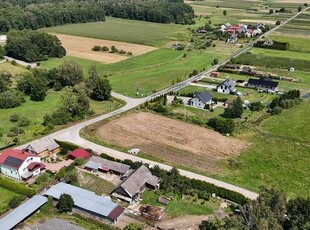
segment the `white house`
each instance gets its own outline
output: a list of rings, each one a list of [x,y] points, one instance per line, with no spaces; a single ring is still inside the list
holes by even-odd
[[[203,108],[201,109],[205,108],[206,105],[212,105],[213,103],[212,99],[212,95],[207,91],[200,93],[195,93],[192,99],[189,100],[189,105],[194,106],[192,107]]]
[[[14,149],[6,149],[0,156],[0,169],[1,173],[7,176],[9,176],[19,180],[26,180],[30,178],[39,174],[44,168],[45,170],[45,165],[41,163],[41,158],[36,155],[32,154],[29,153],[22,150]]]
[[[219,93],[230,94],[235,92],[236,90],[235,86],[235,82],[229,78],[226,78],[225,81],[224,81],[217,86],[217,92]]]

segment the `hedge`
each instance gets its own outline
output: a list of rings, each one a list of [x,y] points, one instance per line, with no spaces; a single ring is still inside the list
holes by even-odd
[[[265,41],[257,41],[254,45],[254,47],[264,48],[271,49],[281,50],[285,50],[285,51],[289,49],[290,46],[288,42],[283,42],[273,41],[273,44],[271,45],[265,45]]]
[[[75,150],[75,149],[79,148],[79,146],[75,144],[68,142],[61,141],[57,140],[54,141],[59,144],[62,148],[66,148],[70,150],[71,151]]]
[[[2,187],[11,191],[15,193],[25,195],[29,197],[35,196],[36,192],[35,190],[28,187],[22,184],[18,183],[15,182],[9,179],[8,179],[1,177],[0,178],[0,187]]]

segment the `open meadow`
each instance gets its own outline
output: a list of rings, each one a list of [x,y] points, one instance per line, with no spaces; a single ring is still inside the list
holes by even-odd
[[[252,143],[250,147],[246,150],[239,157],[225,163],[223,169],[226,168],[223,172],[220,178],[224,179],[233,183],[242,185],[246,187],[258,190],[260,186],[264,186],[276,188],[284,190],[290,197],[295,197],[300,196],[307,197],[309,194],[310,184],[310,180],[308,175],[310,162],[309,154],[310,150],[309,135],[309,121],[310,101],[308,100],[289,110],[284,111],[280,115],[269,118],[262,122],[256,129],[254,126],[252,131],[239,134],[239,137]]]
[[[82,58],[101,62],[110,64],[124,60],[132,56],[137,56],[154,50],[157,48],[153,47],[144,45],[139,45],[130,43],[107,40],[89,38],[60,34],[54,34],[59,38],[67,52],[67,55]],[[99,46],[101,47],[105,46],[109,48],[115,46],[118,50],[122,50],[126,52],[130,52],[133,54],[130,56],[123,54],[123,55],[115,53],[105,52],[96,52],[91,49],[95,46]]]

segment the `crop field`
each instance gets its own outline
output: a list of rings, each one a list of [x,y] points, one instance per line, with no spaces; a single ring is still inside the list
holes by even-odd
[[[248,146],[245,141],[227,137],[208,129],[168,118],[151,113],[143,112],[136,112],[119,118],[102,125],[96,123],[96,129],[90,128],[88,130],[94,133],[87,133],[92,136],[96,136],[105,142],[126,149],[130,149],[134,147],[140,148],[143,153],[153,158],[158,158],[175,165],[186,167],[194,168],[201,171],[215,172],[217,169],[216,164],[221,159],[226,159],[237,155]]]
[[[98,39],[88,38],[68,35],[60,34],[55,35],[61,40],[62,44],[67,51],[67,55],[87,59],[107,63],[113,63],[122,61],[132,56],[129,56],[106,52],[98,52],[92,51],[93,47],[98,45],[102,47],[105,46],[109,48],[114,45],[118,50],[123,50],[127,52],[131,52],[135,56],[140,55],[154,50],[157,48],[150,46],[140,45],[129,43]]]
[[[228,181],[258,190],[260,186],[265,186],[282,189],[291,197],[301,196],[305,197],[309,196],[310,183],[310,179],[308,175],[310,162],[309,153],[310,149],[309,136],[309,126],[310,118],[308,115],[310,107],[310,100],[304,102],[300,105],[288,110],[283,111],[280,115],[271,117],[263,122],[258,128],[255,134],[248,135],[245,139],[251,142],[250,147],[234,161],[226,164],[226,170],[221,177]],[[242,134],[243,138],[245,134]]]
[[[61,34],[65,34],[100,39],[111,40],[131,43],[155,46],[159,46],[163,45],[172,40],[180,41],[188,40],[188,32],[186,31],[187,27],[186,25],[164,24],[147,22],[134,20],[130,20],[107,17],[105,22],[98,22],[78,24],[74,24],[59,26],[49,28],[41,29],[44,31]]]

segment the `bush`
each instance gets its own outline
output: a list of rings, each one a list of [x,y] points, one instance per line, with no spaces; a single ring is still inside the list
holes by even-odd
[[[80,158],[76,158],[74,161],[74,163],[76,166],[80,166],[84,164],[85,162],[85,160]]]
[[[133,54],[133,53],[128,51],[127,54],[128,56],[132,56]]]
[[[18,122],[18,126],[23,127],[28,126],[30,124],[30,120],[29,119],[25,117],[21,117]]]
[[[251,111],[260,111],[264,109],[264,105],[260,102],[255,102],[251,103],[249,107]]]
[[[107,46],[103,46],[102,49],[102,51],[107,52],[105,51],[109,51],[109,48]]]
[[[23,102],[24,104],[25,100],[22,93],[16,90],[10,90],[0,93],[0,108],[3,109],[14,108],[20,106]]]
[[[36,193],[36,191],[30,188],[25,186],[25,185],[17,183],[9,179],[0,177],[0,187],[2,187],[18,194],[27,195],[25,196],[31,197],[35,195]]]
[[[235,124],[234,124],[233,120],[229,119],[211,118],[207,123],[208,126],[212,128],[216,131],[222,134],[228,134],[233,132],[235,128]]]
[[[19,120],[19,116],[16,114],[14,114],[10,116],[10,121],[13,122],[17,122]]]
[[[14,208],[18,207],[21,203],[23,200],[24,199],[20,196],[13,196],[9,202],[8,206],[13,209]]]
[[[97,46],[97,45],[93,47],[92,50],[92,51],[96,51],[97,52],[102,51],[102,50],[101,46]]]
[[[10,133],[11,132],[17,135],[22,134],[24,133],[24,129],[20,127],[15,127],[17,126],[13,127],[10,129]]]
[[[50,174],[46,172],[36,177],[35,183],[39,185],[47,181],[50,176]]]
[[[271,111],[272,116],[273,115],[277,115],[280,114],[283,110],[280,106],[278,106],[274,107]]]

